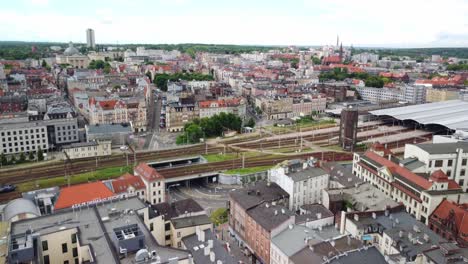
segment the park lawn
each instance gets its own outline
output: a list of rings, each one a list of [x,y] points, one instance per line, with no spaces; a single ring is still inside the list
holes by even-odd
[[[90,182],[93,181],[104,180],[116,178],[122,175],[127,172],[132,173],[132,166],[120,166],[118,167],[112,167],[100,169],[93,172],[89,172],[78,174],[72,175],[70,179],[70,183],[71,185]],[[68,184],[67,178],[64,176],[60,176],[62,177],[57,177],[26,182],[18,185],[20,192],[25,192],[37,189],[47,188],[57,186],[63,186]]]
[[[237,174],[242,175],[255,173],[268,170],[269,169],[273,167],[271,166],[259,166],[257,167],[245,168],[233,169],[225,171],[223,172],[226,174],[233,174],[231,175]]]
[[[234,153],[228,153],[224,154],[211,154],[203,155],[203,156],[207,161],[208,162],[219,162],[223,161],[230,160],[237,158],[237,155]]]
[[[220,162],[233,159],[242,158],[242,153],[244,154],[245,158],[252,157],[254,157],[262,155],[261,153],[255,152],[238,152],[240,153],[236,153],[216,154],[211,154],[203,155],[203,156],[207,161],[208,162]]]

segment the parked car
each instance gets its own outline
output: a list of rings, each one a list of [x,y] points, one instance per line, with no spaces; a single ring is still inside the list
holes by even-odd
[[[15,191],[16,187],[15,185],[9,184],[5,184],[7,185],[0,186],[0,193],[6,193],[10,192]]]
[[[128,150],[128,146],[124,145],[125,146],[121,146],[120,149],[121,150],[123,151]]]

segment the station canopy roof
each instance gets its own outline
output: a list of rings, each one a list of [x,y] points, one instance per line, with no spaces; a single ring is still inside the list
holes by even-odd
[[[447,128],[455,130],[468,128],[468,101],[456,100],[447,101],[423,104],[402,107],[383,109],[372,111],[370,111],[371,114],[377,116],[389,116],[399,120],[412,120],[425,125],[435,124],[447,127]]]

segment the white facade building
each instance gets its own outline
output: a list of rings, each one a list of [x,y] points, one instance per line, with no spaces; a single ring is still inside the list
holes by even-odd
[[[406,144],[405,149],[404,158],[407,159],[414,158],[418,159],[420,166],[414,169],[413,171],[419,173],[426,173],[431,174],[438,170],[442,170],[446,174],[448,178],[456,181],[460,186],[464,192],[468,192],[468,142],[457,142],[455,143],[421,144]]]
[[[293,211],[299,210],[302,205],[317,203],[320,203],[322,194],[321,190],[327,188],[329,183],[329,174],[320,168],[312,167],[306,162],[298,160],[293,160],[269,170],[269,175],[270,181],[277,183],[278,185],[290,195],[289,204],[289,209]]]

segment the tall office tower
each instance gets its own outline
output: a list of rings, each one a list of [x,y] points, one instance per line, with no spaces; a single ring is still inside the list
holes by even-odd
[[[95,35],[94,30],[89,28],[89,29],[86,30],[87,46],[89,48],[93,48],[94,50],[95,46]]]

